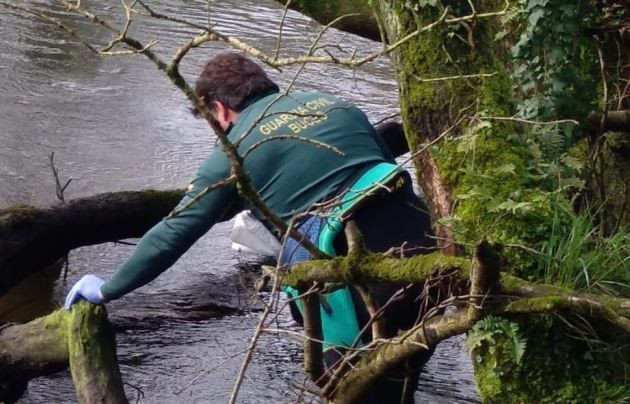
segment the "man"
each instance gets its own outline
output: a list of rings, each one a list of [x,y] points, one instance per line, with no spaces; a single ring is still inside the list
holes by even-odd
[[[297,213],[311,212],[315,205],[330,201],[326,217],[313,213],[298,225],[320,248],[331,255],[344,253],[343,224],[354,219],[363,234],[367,247],[374,251],[384,251],[392,247],[431,248],[430,223],[424,204],[413,194],[408,174],[394,164],[393,157],[364,114],[356,106],[328,94],[297,92],[287,95],[280,94],[277,86],[256,63],[236,53],[220,53],[207,63],[196,84],[196,92],[209,106],[216,121],[233,143],[240,141],[239,154],[245,156],[244,167],[261,198],[277,215],[287,222]],[[105,282],[92,275],[87,275],[74,285],[66,300],[67,309],[81,297],[98,304],[116,299],[149,282],[173,264],[191,245],[217,222],[229,219],[238,211],[248,207],[248,201],[239,195],[234,184],[216,189],[173,217],[164,219],[143,236],[130,258]],[[358,335],[368,318],[366,311],[353,289],[345,288],[323,298],[322,316],[327,366],[333,366],[344,347],[355,346],[370,339],[369,334]],[[203,163],[178,206],[182,207],[206,188],[230,176],[230,163],[224,152],[217,147]],[[412,326],[417,313],[408,309],[409,300],[401,299],[389,305],[385,315],[388,335],[395,335],[398,329]],[[309,257],[296,241],[290,241],[282,259],[289,264]],[[378,288],[377,297],[383,305],[397,288],[387,284]],[[401,382],[393,383],[398,399],[388,394],[384,402],[400,402]]]

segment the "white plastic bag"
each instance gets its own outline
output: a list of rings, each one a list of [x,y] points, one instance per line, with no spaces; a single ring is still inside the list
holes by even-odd
[[[230,237],[232,241],[232,249],[240,252],[275,257],[279,254],[281,248],[281,244],[275,236],[257,219],[253,215],[248,209],[236,215]]]

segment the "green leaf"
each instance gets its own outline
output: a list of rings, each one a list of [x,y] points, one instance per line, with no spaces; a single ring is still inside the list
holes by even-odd
[[[518,202],[508,199],[508,200],[500,204],[496,207],[496,211],[507,211],[515,214],[520,211],[520,212],[525,213],[533,209],[533,204],[529,202]]]
[[[496,168],[495,171],[497,173],[506,173],[515,174],[515,172],[516,166],[512,163],[506,163]]]
[[[579,190],[585,188],[585,181],[579,178],[575,177],[572,177],[568,178],[562,178],[560,181],[560,188],[563,190],[569,188],[575,188]]]
[[[581,160],[576,158],[569,155],[564,155],[561,160],[566,166],[579,172],[584,168],[584,164]]]
[[[475,198],[475,199],[484,195],[478,190],[476,189],[472,189],[462,194],[457,195],[456,198],[462,200],[472,199]]]
[[[532,9],[536,7],[546,7],[549,2],[549,0],[529,0],[527,4],[526,11],[530,11]]]

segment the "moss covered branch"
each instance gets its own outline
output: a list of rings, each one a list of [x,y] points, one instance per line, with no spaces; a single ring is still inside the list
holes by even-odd
[[[297,264],[292,271],[285,276],[285,281],[293,285],[304,285],[314,281],[362,285],[381,282],[410,283],[423,282],[436,277],[449,277],[452,297],[441,303],[440,308],[450,304],[458,308],[454,313],[443,314],[439,307],[425,315],[424,319],[410,330],[391,339],[376,339],[363,349],[367,352],[355,363],[351,362],[359,356],[355,353],[344,359],[353,366],[340,366],[344,374],[331,378],[322,390],[332,403],[347,403],[360,402],[361,396],[372,382],[422,352],[433,347],[446,338],[469,331],[486,313],[501,314],[573,313],[613,325],[622,332],[630,335],[630,300],[586,293],[550,285],[532,283],[508,274],[498,272],[500,257],[490,245],[484,242],[477,247],[474,264],[468,259],[454,257],[439,253],[400,259],[393,259],[381,254],[370,253],[357,247],[352,248],[348,256],[325,261],[313,261]]]
[[[72,312],[62,309],[25,324],[4,326],[0,332],[0,402],[12,402],[22,394],[29,380],[36,377],[51,374],[70,367],[78,397],[79,403],[127,403],[119,370],[116,359],[114,331],[108,321],[104,307],[93,305],[83,301],[73,306]]]
[[[398,283],[418,283],[426,281],[429,277],[449,274],[453,283],[453,292],[464,294],[468,292],[467,286],[471,279],[471,260],[465,258],[449,256],[439,252],[407,258],[394,259],[382,254],[366,252],[327,260],[308,261],[295,265],[292,271],[284,275],[283,281],[291,286],[306,287],[313,282],[326,282],[364,285],[371,283],[387,282]],[[625,299],[602,295],[590,294],[551,285],[528,282],[507,273],[497,273],[486,268],[497,268],[499,258],[485,250],[482,243],[478,249],[477,261],[486,269],[478,274],[480,278],[473,284],[479,284],[482,290],[492,290],[494,294],[488,294],[485,301],[499,304],[492,308],[493,312],[514,312],[549,313],[560,310],[574,311],[588,316],[602,318],[630,333],[630,299]],[[482,293],[476,289],[469,296],[478,296]],[[509,301],[517,298],[526,298],[522,300]],[[489,288],[496,284],[496,289]]]
[[[471,319],[467,310],[461,310],[452,314],[434,317],[425,322],[422,327],[419,327],[405,338],[395,339],[366,354],[346,375],[339,384],[335,392],[335,398],[329,402],[336,404],[356,403],[364,392],[368,385],[406,360],[449,337],[466,332],[475,323]]]
[[[374,282],[388,282],[405,283],[422,282],[435,273],[440,273],[453,269],[457,269],[457,278],[467,280],[471,264],[470,260],[464,258],[448,256],[438,252],[429,254],[400,259],[395,259],[382,254],[367,252],[359,256],[353,255],[346,257],[339,257],[329,260],[317,260],[300,263],[294,266],[293,270],[283,276],[283,282],[294,287],[306,286],[312,282],[327,282],[351,284],[355,283],[364,284]]]
[[[106,193],[70,201],[63,205],[41,208],[19,205],[0,210],[0,296],[31,274],[53,263],[72,249],[79,247],[141,236],[171,210],[184,195],[184,190],[142,191]]]

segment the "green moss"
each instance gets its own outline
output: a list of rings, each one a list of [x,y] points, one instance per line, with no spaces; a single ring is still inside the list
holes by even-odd
[[[561,173],[570,171],[559,158],[566,148],[551,157],[544,149],[543,135],[567,141],[561,147],[567,147],[571,140],[561,127],[540,129],[507,121],[470,119],[451,132],[450,138],[433,146],[431,152],[437,163],[441,174],[448,184],[454,203],[452,217],[442,219],[454,230],[457,241],[470,246],[485,238],[511,247],[504,250],[505,268],[517,268],[519,277],[535,278],[535,260],[530,252],[517,246],[539,249],[549,236],[553,220],[563,225],[568,221],[559,211],[572,212],[570,198],[561,189]],[[402,46],[395,56],[400,93],[402,119],[411,149],[418,150],[452,125],[460,114],[479,117],[512,116],[517,108],[513,99],[514,81],[505,65],[511,61],[505,54],[510,47],[494,43],[500,19],[484,19],[468,25],[470,37],[458,26],[438,26]],[[485,346],[477,350],[475,367],[479,388],[485,402],[593,402],[600,398],[618,396],[620,367],[607,355],[594,354],[586,343],[566,337],[566,330],[544,317],[530,322],[518,321],[529,342],[522,364],[509,363],[507,344],[497,341],[494,353]],[[436,20],[438,11],[429,7],[419,8],[415,2],[395,1],[392,6],[401,29],[397,39]],[[495,72],[492,77],[428,82],[417,79]],[[482,1],[475,3],[477,10],[489,11],[503,8],[503,1]],[[447,2],[454,15],[463,15],[467,0]],[[420,183],[425,179],[421,157],[417,157],[415,163]],[[513,20],[514,26],[507,31],[518,40],[517,20]],[[565,177],[578,181],[577,169]],[[596,92],[587,92],[587,97],[597,97]],[[471,36],[476,46],[466,43]],[[620,171],[609,170],[613,176]]]
[[[487,120],[482,122],[474,121],[467,127],[459,128],[460,134],[437,145],[431,150],[443,177],[451,188],[456,208],[448,224],[454,228],[458,240],[473,245],[484,238],[503,243],[528,245],[546,234],[551,213],[550,197],[542,184],[533,180],[528,168],[533,156],[518,129],[511,122]],[[455,116],[466,107],[475,106],[469,113],[490,116],[508,116],[513,113],[512,80],[502,62],[505,50],[499,46],[486,46],[493,41],[497,21],[485,20],[472,27],[475,47],[466,42],[462,26],[440,25],[402,46],[397,56],[402,118],[411,148],[417,150],[452,124]],[[438,10],[424,7],[414,19],[405,2],[396,2],[394,6],[402,29],[401,36],[438,19]],[[517,267],[530,266],[531,257],[522,252],[509,250],[507,254],[509,264]],[[491,77],[426,82],[417,79],[472,74],[493,73]],[[502,2],[486,1],[481,7],[486,10],[501,9]],[[454,2],[451,7],[466,7],[467,2]],[[424,167],[418,159],[416,168]],[[418,171],[418,178],[423,178],[423,173]]]
[[[492,122],[484,122],[467,134],[445,142],[435,153],[440,170],[451,185],[452,194],[456,202],[456,208],[451,220],[461,242],[474,243],[481,239],[486,238],[498,243],[517,245],[533,245],[540,240],[544,240],[548,234],[553,213],[553,201],[558,198],[550,192],[545,183],[536,179],[530,168],[531,152],[527,145],[520,143],[520,137],[511,124]],[[532,257],[520,250],[506,250],[505,255],[510,267],[526,269],[531,267]]]
[[[625,383],[622,368],[630,364],[619,360],[621,353],[613,355],[604,351],[593,351],[584,340],[568,337],[567,328],[547,315],[523,318],[517,317],[512,319],[518,326],[521,337],[527,340],[525,352],[519,363],[514,362],[512,350],[513,342],[506,334],[496,333],[473,349],[472,353],[478,390],[484,403],[592,403],[623,394]]]
[[[390,279],[395,282],[404,282],[416,278],[425,279],[435,272],[451,268],[458,268],[460,278],[467,278],[470,268],[470,260],[449,256],[437,252],[432,254],[421,255],[405,259],[391,259],[383,260],[381,254],[367,254],[360,262],[348,263],[347,270],[352,279],[356,279],[359,283],[364,283],[368,281],[368,276],[372,279]],[[369,268],[369,272],[365,271],[365,268]],[[372,265],[368,264],[372,261]]]
[[[109,341],[103,338],[104,329],[107,325],[107,316],[104,306],[92,304],[83,300],[73,305],[68,326],[68,344],[71,364],[81,363],[92,358],[102,358],[107,357],[111,350],[109,345]]]
[[[71,315],[69,311],[64,309],[59,309],[46,316],[41,318],[43,324],[45,329],[54,330],[59,335],[59,339],[63,341],[68,340],[69,330],[69,326],[71,319]]]
[[[568,337],[566,328],[548,316],[529,316],[525,319],[518,317],[512,319],[518,326],[521,337],[527,340],[525,352],[518,365],[513,359],[512,349],[513,343],[506,334],[496,333],[489,339],[478,345],[472,352],[475,375],[479,392],[484,403],[594,403],[621,394],[625,383],[621,369],[625,366],[619,358],[603,351],[595,352],[582,340]]]
[[[30,205],[26,204],[16,204],[6,208],[0,209],[0,217],[7,215],[25,217],[29,217],[36,208]]]
[[[470,268],[470,260],[458,257],[448,256],[437,252],[429,254],[416,256],[410,258],[396,259],[384,258],[382,254],[367,253],[345,257],[339,257],[326,261],[310,261],[301,263],[294,266],[291,272],[284,275],[283,282],[291,286],[296,286],[303,281],[310,285],[310,279],[316,274],[320,274],[319,268],[325,268],[334,279],[324,279],[328,281],[350,283],[354,282],[361,283],[385,281],[398,282],[407,282],[414,280],[425,279],[436,271],[454,268],[458,269],[458,278],[467,279]]]

